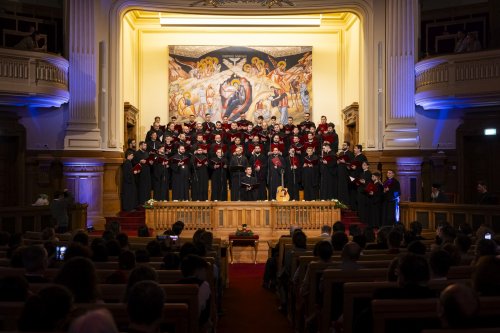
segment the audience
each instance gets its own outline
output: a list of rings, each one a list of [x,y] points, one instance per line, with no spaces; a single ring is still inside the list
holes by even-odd
[[[321,232],[320,237],[330,238],[331,237],[332,227],[331,227],[328,225],[323,225],[321,228]]]
[[[479,310],[479,299],[475,292],[469,287],[463,284],[452,284],[445,288],[441,293],[438,304],[438,309],[437,311],[443,328],[458,329],[471,328],[476,326],[476,317]]]
[[[94,265],[88,258],[80,257],[75,257],[64,263],[64,264],[54,279],[54,283],[62,285],[68,288],[72,292],[76,303],[95,303],[100,297],[100,293],[98,287],[98,281]]]
[[[127,304],[127,311],[129,316],[130,322],[128,329],[129,332],[155,333],[160,331],[160,324],[163,317],[163,309],[165,301],[165,295],[163,290],[157,282],[145,280],[135,283],[133,287],[131,288]]]
[[[480,296],[500,296],[500,258],[496,256],[492,255],[487,255],[479,258],[475,266],[472,276],[472,285],[475,291],[478,292]]]
[[[362,248],[357,243],[353,242],[349,242],[342,248],[341,261],[340,268],[343,270],[357,270],[363,267],[357,263],[360,257]]]
[[[31,245],[24,248],[22,252],[23,263],[25,270],[25,276],[26,280],[30,283],[48,283],[49,281],[44,275],[48,265],[48,257],[47,252],[42,245]]]
[[[347,236],[344,232],[338,231],[336,233],[335,231],[331,238],[331,241],[334,251],[342,251],[342,250],[346,243],[347,244],[349,240]]]
[[[106,309],[99,308],[101,309],[92,310],[77,318],[71,325],[68,333],[90,333],[88,332],[97,333],[119,333],[112,316],[110,312]]]
[[[446,280],[448,272],[452,264],[452,259],[450,255],[447,251],[443,250],[435,250],[431,252],[429,259],[429,264],[431,271],[431,280]]]

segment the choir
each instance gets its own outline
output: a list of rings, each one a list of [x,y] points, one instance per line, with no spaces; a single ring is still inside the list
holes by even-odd
[[[227,117],[215,123],[211,122],[210,114],[206,114],[204,122],[196,122],[194,116],[181,125],[174,116],[166,126],[160,125],[160,118],[156,117],[144,141],[140,142],[136,150],[132,139],[125,154],[126,159],[123,165],[122,198],[122,208],[128,212],[151,198],[151,190],[155,200],[169,200],[169,189],[173,189],[171,200],[216,201],[226,201],[230,187],[230,201],[276,200],[277,188],[287,191],[286,199],[299,200],[299,190],[303,190],[303,200],[339,200],[358,212],[359,218],[372,226],[396,221],[395,212],[400,191],[399,182],[395,179],[393,170],[388,170],[387,179],[383,184],[379,172],[371,173],[361,145],[355,145],[351,151],[350,142],[344,141],[339,152],[339,139],[333,123],[328,123],[325,116],[321,116],[321,123],[316,126],[310,119],[310,114],[306,113],[302,122],[296,126],[291,116],[286,124],[279,123],[273,116],[267,124],[261,115],[255,124],[246,119],[244,113],[238,122],[229,122]]]

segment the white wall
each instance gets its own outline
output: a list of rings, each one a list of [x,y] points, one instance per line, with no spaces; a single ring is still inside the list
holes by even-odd
[[[141,114],[139,133],[145,132],[155,116],[159,115],[164,123],[167,119],[168,105],[168,45],[248,45],[313,46],[313,120],[319,123],[320,115],[326,115],[329,120],[339,124],[341,120],[340,112],[341,108],[340,99],[340,61],[339,57],[340,47],[339,32],[335,33],[279,32],[269,32],[267,27],[260,30],[249,32],[241,31],[237,32],[223,32],[214,30],[196,31],[179,31],[171,32],[158,30],[154,31],[141,30],[139,34],[139,107]]]

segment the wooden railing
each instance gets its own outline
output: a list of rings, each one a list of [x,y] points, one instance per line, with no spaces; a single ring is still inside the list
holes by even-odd
[[[457,227],[463,223],[468,223],[474,228],[478,228],[481,224],[485,224],[500,232],[500,205],[477,205],[455,204],[444,204],[415,202],[400,202],[400,221],[407,226],[413,221],[418,221],[423,224],[424,229],[434,230],[440,222],[448,222]]]
[[[182,220],[185,224],[187,230],[194,230],[201,228],[224,233],[234,232],[241,224],[246,224],[255,232],[271,234],[288,232],[291,226],[298,226],[305,230],[320,230],[322,225],[326,224],[331,225],[340,219],[340,210],[334,208],[334,203],[326,201],[300,202],[279,202],[261,201],[243,202],[155,202],[151,208],[146,210],[146,223],[149,228],[159,231],[167,229],[177,220]]]
[[[0,207],[0,230],[7,231],[11,233],[24,233],[28,231],[34,231],[38,232],[49,226],[53,226],[53,222],[51,218],[51,214],[49,206],[18,206],[16,207]],[[69,210],[69,226],[70,230],[85,229],[87,221],[87,204],[76,204]]]

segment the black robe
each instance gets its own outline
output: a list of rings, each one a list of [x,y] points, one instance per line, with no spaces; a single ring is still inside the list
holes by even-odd
[[[136,175],[136,181],[138,188],[138,204],[142,205],[151,198],[151,175],[150,164],[146,162],[147,163],[141,163],[142,167],[141,171]],[[131,164],[136,165],[142,160],[146,160],[149,156],[148,152],[140,150],[138,150],[134,153],[134,157]]]
[[[347,164],[339,163],[338,166],[338,200],[347,205],[350,205],[350,200],[349,189],[350,183],[348,165],[353,160],[354,156],[352,152],[348,150],[348,151],[339,153],[339,157],[346,155]]]
[[[186,154],[177,154],[172,157],[171,167],[172,171],[172,200],[189,200],[189,189],[191,172],[190,169],[191,165],[189,159],[184,165],[180,166],[178,164],[179,162],[189,156]]]
[[[302,179],[302,183],[304,190],[304,200],[309,201],[318,199],[319,179],[319,158],[315,155],[310,156],[305,156],[303,163]],[[313,167],[305,166],[306,165],[313,164]]]
[[[259,183],[259,187],[256,191],[256,200],[267,200],[267,193],[266,186],[268,170],[267,157],[261,153],[257,156],[256,154],[251,154],[249,161],[250,166],[252,166],[253,171],[253,175]],[[260,161],[260,170],[258,171],[255,170],[257,160]]]
[[[377,226],[378,228],[381,224],[382,219],[382,215],[383,195],[384,197],[383,189],[383,185],[379,182],[375,185],[377,190],[372,195],[368,194],[369,212],[367,224],[373,227]]]
[[[243,170],[238,172],[234,171],[231,171],[231,201],[236,201],[241,200],[240,189],[241,180],[244,176],[244,168],[245,168],[249,165],[246,157],[242,155],[238,156],[237,155],[233,155],[230,162],[230,168],[236,166],[242,166]]]
[[[160,201],[169,200],[169,193],[170,169],[169,165],[162,165],[164,164],[157,161],[156,160],[153,166],[152,165],[153,171],[152,177],[153,179],[153,199]],[[165,158],[168,156],[163,155],[159,155],[159,157]]]
[[[397,219],[396,212],[398,207],[400,194],[401,190],[399,181],[392,177],[392,181],[386,180],[384,183],[383,209],[382,212],[382,221],[383,225],[393,225],[398,222],[398,217]],[[384,190],[387,188],[387,191]]]
[[[227,201],[227,169],[228,165],[227,160],[225,157],[220,158],[214,157],[210,160],[209,167],[212,171],[211,176],[211,199],[212,201],[216,200],[221,201]],[[215,168],[215,164],[222,163],[222,167]]]
[[[136,208],[137,204],[137,190],[134,177],[133,170],[133,166],[131,161],[125,160],[122,166],[122,171],[121,202],[123,211],[130,211]]]
[[[242,201],[255,201],[257,197],[257,189],[248,190],[248,188],[244,186],[243,185],[240,189],[241,193],[240,192],[240,197]],[[258,183],[257,178],[255,177],[244,175],[241,179],[241,184],[253,185]]]
[[[334,199],[338,197],[338,189],[337,182],[338,176],[337,178],[338,169],[336,157],[333,153],[334,152],[324,153],[323,157],[319,159],[320,163],[320,173],[321,177],[320,188],[320,200],[330,200]]]
[[[359,175],[359,179],[363,179],[366,183],[360,183],[357,187],[357,203],[358,215],[362,222],[367,223],[370,210],[370,205],[368,196],[365,190],[367,185],[371,182],[371,173],[368,169]]]
[[[363,154],[359,154],[352,159],[351,166],[353,162],[357,165],[355,169],[350,168],[349,172],[349,176],[357,179],[361,178],[361,175],[363,172],[361,165],[363,162],[367,162],[367,158]],[[357,211],[358,209],[358,197],[357,186],[355,182],[350,181],[349,186],[349,193],[350,197],[349,198],[351,209]]]
[[[195,154],[191,157],[192,171],[193,169],[191,188],[191,197],[193,201],[204,201],[208,200],[208,162],[207,155],[203,154]]]
[[[302,162],[300,157],[295,156],[297,160],[293,164],[297,166],[297,170],[292,168],[292,157],[289,156],[285,158],[285,185],[288,190],[290,196],[290,200],[298,200],[300,199],[299,195],[300,185],[302,177]]]
[[[276,200],[277,188],[282,185],[282,174],[283,176],[283,184],[284,186],[284,181],[285,161],[283,157],[279,155],[270,155],[268,158],[268,178],[269,196],[269,200]],[[273,161],[276,157],[279,161],[277,167]]]

